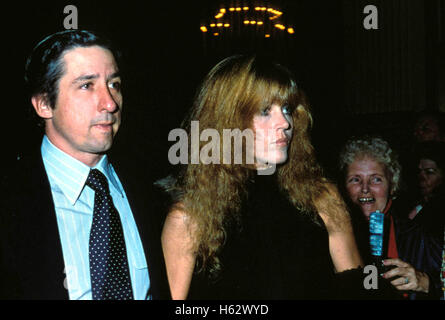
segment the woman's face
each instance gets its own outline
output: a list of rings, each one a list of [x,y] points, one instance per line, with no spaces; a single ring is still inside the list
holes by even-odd
[[[428,159],[421,159],[418,166],[419,171],[418,172],[418,178],[420,190],[423,197],[427,198],[432,195],[435,189],[442,184],[443,177],[443,173],[437,166],[436,162],[432,160]]]
[[[362,158],[357,158],[347,167],[346,182],[346,188],[349,196],[353,203],[361,209],[363,214],[367,217],[373,212],[377,210],[383,211],[391,194],[390,193],[390,180],[386,172],[384,165],[369,157],[364,157]]]
[[[277,104],[272,104],[271,106],[264,110],[259,114],[254,116],[253,121],[253,128],[255,136],[255,157],[258,167],[269,164],[277,164],[284,163],[287,159],[287,153],[290,141],[291,141],[293,124],[291,111],[288,106],[281,106]]]

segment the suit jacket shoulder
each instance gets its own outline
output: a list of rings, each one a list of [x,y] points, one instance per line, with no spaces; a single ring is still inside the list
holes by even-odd
[[[1,220],[0,266],[1,270],[1,297],[8,299],[68,299],[68,293],[64,286],[65,277],[62,250],[59,238],[57,223],[50,187],[39,148],[27,154],[18,156],[8,169],[6,174],[2,178],[1,193],[4,197],[0,208]]]
[[[0,206],[0,299],[68,299],[68,292],[64,286],[65,279],[63,255],[52,196],[49,182],[40,152],[40,147],[27,154],[19,156],[14,160],[1,180],[1,191],[4,198]],[[153,299],[171,299],[167,278],[160,239],[163,220],[162,206],[160,198],[149,179],[143,179],[147,174],[142,175],[124,166],[117,166],[112,163],[122,183],[130,204],[142,242],[147,260],[150,279],[150,293]]]

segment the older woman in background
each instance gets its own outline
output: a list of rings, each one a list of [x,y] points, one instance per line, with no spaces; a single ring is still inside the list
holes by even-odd
[[[347,142],[340,155],[340,167],[344,181],[345,192],[353,208],[361,213],[352,213],[354,229],[360,252],[366,263],[369,264],[373,262],[369,244],[369,218],[371,213],[378,210],[385,214],[385,225],[387,225],[383,256],[389,258],[383,261],[384,265],[394,267],[389,271],[383,274],[383,278],[391,279],[391,283],[397,290],[404,291],[409,290],[428,293],[430,288],[430,278],[428,274],[420,270],[416,270],[411,264],[402,260],[399,250],[403,245],[398,238],[398,220],[393,203],[395,195],[399,188],[401,168],[396,154],[385,140],[378,137],[366,137],[352,138]]]

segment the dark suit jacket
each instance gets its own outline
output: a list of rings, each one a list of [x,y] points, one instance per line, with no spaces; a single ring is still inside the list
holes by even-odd
[[[62,250],[52,196],[48,179],[40,152],[40,148],[36,148],[33,153],[18,157],[13,161],[12,165],[7,167],[7,175],[2,177],[0,215],[1,222],[0,229],[0,299],[68,299],[68,292],[64,286],[65,277]],[[141,238],[147,261],[151,285],[150,292],[154,299],[171,299],[160,240],[160,233],[162,225],[162,199],[156,194],[151,182],[144,179],[143,175],[133,176],[128,175],[130,166],[119,168],[113,164],[126,192]]]

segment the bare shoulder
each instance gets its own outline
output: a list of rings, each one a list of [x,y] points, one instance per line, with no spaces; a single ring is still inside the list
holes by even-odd
[[[170,210],[166,218],[165,224],[179,227],[187,225],[190,221],[189,216],[186,211],[182,203],[176,203]]]
[[[180,229],[184,228],[185,229],[189,221],[189,217],[182,204],[175,204],[170,210],[166,218],[164,225],[164,230],[167,228]]]
[[[195,244],[189,216],[181,204],[176,204],[170,211],[167,216],[162,233],[162,245],[172,297],[174,299],[186,299],[188,292],[195,264]]]
[[[345,227],[349,227],[350,222],[350,218],[348,210],[346,205],[337,187],[334,183],[330,182],[326,182],[324,185],[325,190],[321,194],[319,198],[315,200],[315,204],[317,208],[319,214],[326,226],[329,231],[337,231],[344,230]]]
[[[357,248],[354,236],[348,209],[336,185],[327,181],[324,186],[325,188],[318,200],[315,202],[318,212],[326,227],[329,235],[329,246],[331,257],[337,272],[353,269],[363,265],[363,263]]]
[[[162,234],[162,239],[165,246],[168,243],[173,243],[176,245],[185,246],[192,249],[194,243],[193,239],[195,234],[194,230],[196,229],[191,221],[190,217],[185,210],[183,205],[179,203],[174,206],[169,212],[166,218],[163,229]]]

